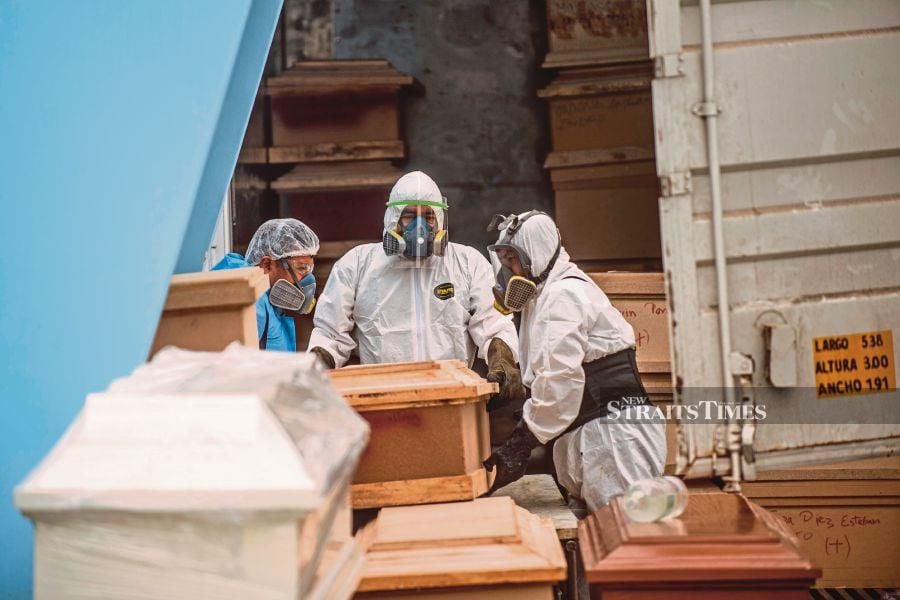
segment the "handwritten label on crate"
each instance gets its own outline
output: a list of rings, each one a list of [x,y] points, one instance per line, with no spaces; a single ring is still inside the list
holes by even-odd
[[[813,338],[813,351],[817,397],[822,398],[879,393],[896,390],[896,377],[892,330]]]
[[[856,564],[869,570],[870,575],[879,570],[889,572],[895,563],[900,547],[894,534],[899,523],[900,513],[895,506],[849,506],[845,507],[770,507],[770,511],[778,515],[793,532],[804,549],[815,562],[827,570],[834,567]]]

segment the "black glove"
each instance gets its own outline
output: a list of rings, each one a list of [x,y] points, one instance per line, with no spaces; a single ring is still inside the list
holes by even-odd
[[[482,464],[488,471],[492,471],[496,465],[497,469],[494,483],[485,495],[490,495],[497,490],[519,479],[525,474],[532,450],[541,444],[532,433],[524,421],[519,421],[509,438]]]
[[[335,360],[331,354],[326,350],[320,347],[315,347],[309,350],[314,353],[327,369],[335,369]]]
[[[487,406],[489,412],[515,402],[521,403],[525,397],[525,389],[522,383],[520,370],[516,364],[511,350],[505,342],[498,338],[494,338],[488,348],[488,373],[486,377],[487,381],[498,383],[500,387],[499,393],[490,399]]]

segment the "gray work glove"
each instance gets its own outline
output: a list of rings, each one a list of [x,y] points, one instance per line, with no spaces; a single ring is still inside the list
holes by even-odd
[[[310,352],[315,354],[327,369],[335,369],[335,360],[331,354],[326,350],[320,347],[315,347],[310,349]]]
[[[497,470],[494,482],[485,495],[491,495],[497,490],[521,478],[526,472],[532,450],[541,444],[530,430],[524,420],[520,420],[507,440],[482,463],[488,471],[492,471],[496,465]]]
[[[490,399],[487,406],[489,412],[507,405],[513,402],[520,403],[525,399],[526,392],[522,382],[520,370],[513,357],[512,351],[504,341],[498,338],[494,338],[488,348],[488,371],[486,381],[498,383],[500,387],[499,393]]]

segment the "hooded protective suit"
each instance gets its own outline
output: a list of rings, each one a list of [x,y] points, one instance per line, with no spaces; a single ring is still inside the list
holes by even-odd
[[[388,256],[381,242],[354,247],[335,264],[317,304],[309,348],[321,347],[334,357],[337,368],[345,364],[353,350],[357,349],[362,364],[442,359],[459,359],[471,364],[476,352],[487,358],[488,347],[494,338],[502,339],[516,354],[517,336],[511,318],[502,316],[493,307],[493,276],[489,262],[475,249],[455,243],[447,243],[442,256],[433,255],[412,260],[400,255]],[[417,171],[401,177],[392,190],[384,218],[384,232],[394,231],[400,218],[404,199],[436,208],[437,230],[446,230],[446,215],[437,205],[445,203],[437,186],[426,174]]]
[[[571,261],[564,248],[560,248],[559,255],[546,280],[538,286],[537,295],[522,311],[519,333],[523,383],[531,389],[531,396],[524,405],[523,421],[541,444],[556,439],[553,455],[559,481],[573,495],[584,500],[591,512],[608,503],[612,497],[622,494],[630,483],[636,480],[660,475],[664,468],[666,449],[664,420],[651,423],[614,422],[605,417],[594,419],[563,435],[579,414],[585,387],[585,364],[636,346],[633,329],[598,286]],[[512,238],[500,239],[522,248],[531,260],[533,274],[543,273],[560,243],[557,226],[547,215],[536,215],[526,220]],[[495,271],[500,270],[496,255],[492,255]]]

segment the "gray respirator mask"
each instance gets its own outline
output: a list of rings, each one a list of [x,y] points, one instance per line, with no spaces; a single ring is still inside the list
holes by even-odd
[[[316,281],[312,273],[305,275],[302,279],[298,280],[290,264],[282,258],[281,263],[292,276],[294,283],[284,279],[279,279],[272,286],[269,292],[269,301],[273,306],[286,312],[295,312],[301,314],[309,314],[315,306],[315,299]]]
[[[525,275],[516,275],[509,267],[501,266],[496,276],[496,285],[492,288],[495,309],[505,315],[523,310],[537,295],[537,286],[546,280],[555,264],[561,251],[561,238],[559,238],[556,249],[546,268],[537,276],[533,276],[531,258],[520,246],[504,241],[488,246],[488,250],[495,253],[499,250],[511,251],[517,256]],[[532,216],[545,213],[533,210],[520,217],[516,215],[505,216],[496,215],[486,231],[490,232],[498,229],[504,232],[500,240],[510,240],[526,220]]]

